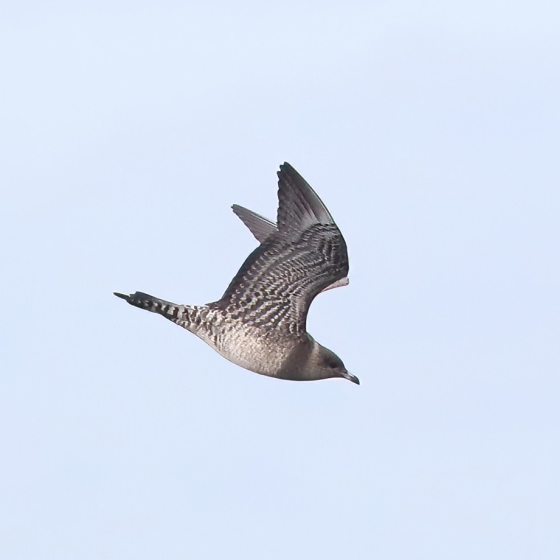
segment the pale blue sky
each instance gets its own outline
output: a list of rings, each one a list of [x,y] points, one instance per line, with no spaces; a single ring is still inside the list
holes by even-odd
[[[560,365],[559,228],[560,182],[560,9],[554,1],[388,2],[7,2],[0,9],[0,247],[3,266],[0,341],[0,557],[12,560],[185,559],[507,559],[556,560],[560,553]],[[276,216],[276,167],[286,159],[317,189],[346,237],[351,261],[350,286],[321,295],[310,308],[309,329],[316,339],[337,352],[363,385],[334,380],[306,384],[285,382],[255,375],[230,364],[189,333],[158,317],[127,306],[111,292],[141,290],[183,304],[217,300],[256,242],[229,208],[235,202],[270,217]]]

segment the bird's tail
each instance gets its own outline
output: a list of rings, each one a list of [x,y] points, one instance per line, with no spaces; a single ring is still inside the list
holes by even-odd
[[[129,295],[113,292],[116,296],[123,299],[133,306],[159,314],[185,328],[191,330],[193,323],[191,313],[195,308],[188,306],[180,305],[157,298],[145,293],[139,292]]]

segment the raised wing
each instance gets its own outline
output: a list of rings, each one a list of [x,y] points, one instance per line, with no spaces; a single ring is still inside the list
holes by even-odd
[[[260,215],[239,205],[234,204],[232,207],[233,212],[238,216],[249,229],[256,239],[261,243],[272,234],[278,231],[276,224]]]
[[[312,301],[318,293],[345,278],[348,272],[348,261],[346,244],[339,230],[325,206],[310,186],[293,167],[286,163],[281,166],[278,174],[279,186],[278,231],[268,236],[248,258],[232,281],[218,304],[236,316],[243,316],[245,323],[280,329],[299,334],[305,333],[307,312]]]

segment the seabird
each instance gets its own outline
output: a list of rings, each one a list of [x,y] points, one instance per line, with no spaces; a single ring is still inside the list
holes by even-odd
[[[289,163],[283,163],[278,174],[278,203],[277,224],[239,205],[233,205],[232,210],[245,224],[261,244],[251,253],[231,282],[220,300],[201,306],[179,305],[139,292],[129,295],[114,293],[132,305],[161,315],[198,336],[226,359],[244,368],[263,375],[290,380],[316,380],[338,377],[360,384],[358,378],[347,371],[341,359],[337,355],[314,340],[306,331],[306,321],[309,308],[315,297],[323,291],[348,284],[348,258],[345,240],[326,207],[311,187]]]

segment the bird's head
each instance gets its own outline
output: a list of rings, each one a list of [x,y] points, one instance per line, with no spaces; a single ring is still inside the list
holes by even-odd
[[[358,377],[348,372],[340,358],[335,353],[328,349],[319,345],[320,347],[317,359],[316,366],[320,371],[321,377],[325,378],[342,377],[356,384],[360,384]]]

